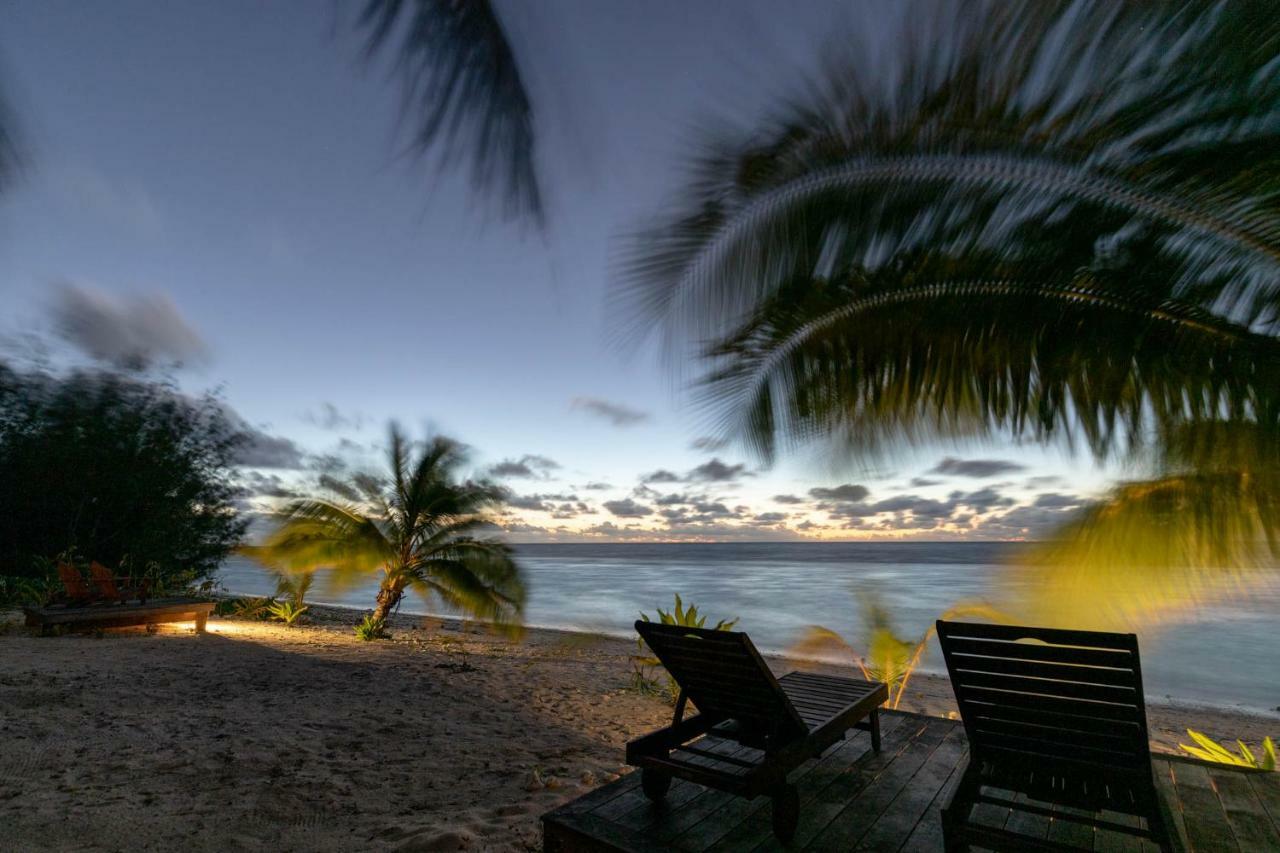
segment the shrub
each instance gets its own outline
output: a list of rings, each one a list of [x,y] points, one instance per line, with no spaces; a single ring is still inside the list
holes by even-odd
[[[172,387],[102,372],[77,372],[62,377],[35,372],[19,373],[0,364],[0,563],[22,576],[39,576],[33,557],[49,557],[71,546],[80,554],[136,576],[146,573],[154,583],[185,590],[211,575],[241,537],[246,523],[232,503],[238,494],[231,472],[243,435],[216,398],[189,398]]]
[[[385,625],[385,620],[380,618],[375,618],[371,615],[366,615],[362,622],[355,627],[355,634],[361,641],[370,641],[389,638]]]
[[[313,582],[315,575],[308,573],[297,574],[277,573],[277,594],[282,600],[272,602],[267,608],[271,615],[290,626],[294,625],[309,608],[305,603],[305,597]]]
[[[1214,741],[1203,733],[1188,729],[1187,734],[1200,746],[1190,746],[1180,743],[1179,748],[1191,755],[1206,761],[1254,768],[1269,771],[1277,771],[1277,754],[1275,745],[1271,737],[1263,738],[1261,758],[1256,757],[1243,740],[1235,740],[1240,752],[1236,753]]]
[[[294,626],[305,612],[309,609],[306,605],[301,605],[291,600],[273,602],[268,608],[270,614],[290,627]]]

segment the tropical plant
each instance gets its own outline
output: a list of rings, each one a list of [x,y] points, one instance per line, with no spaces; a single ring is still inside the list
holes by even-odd
[[[889,692],[888,706],[896,710],[902,701],[911,677],[927,650],[929,641],[937,631],[932,624],[919,638],[903,638],[896,630],[890,613],[873,590],[865,589],[857,593],[863,610],[861,652],[834,630],[820,626],[811,626],[789,650],[791,656],[802,658],[849,657],[864,679],[885,683]],[[999,610],[980,602],[965,602],[950,607],[940,618],[975,618],[1001,622],[1009,621],[1008,617]]]
[[[367,614],[362,621],[355,628],[355,635],[362,641],[371,641],[379,639],[385,639],[389,637],[385,625],[385,620]]]
[[[637,637],[638,654],[632,657],[631,688],[645,694],[664,692],[655,671],[661,668],[661,662],[650,653],[646,653],[646,646],[642,638]],[[680,595],[676,593],[672,611],[656,610],[661,624],[705,629],[708,616],[699,613],[697,606],[692,604],[685,608]],[[677,701],[680,691],[679,686],[668,673],[665,684],[666,698],[673,704]],[[732,620],[719,620],[711,630],[722,631],[731,631],[740,619],[736,618]],[[643,610],[640,614],[642,620],[646,622],[652,621]]]
[[[345,500],[315,499],[293,501],[282,513],[276,528],[263,545],[244,549],[245,553],[272,569],[305,574],[328,567],[339,584],[373,573],[382,575],[372,619],[383,621],[396,609],[408,589],[420,594],[429,604],[438,602],[507,630],[517,630],[525,595],[521,574],[508,546],[499,541],[477,535],[493,526],[487,512],[501,501],[502,491],[489,483],[457,480],[457,471],[466,459],[461,445],[445,437],[432,437],[418,451],[394,423],[389,430],[389,480],[361,476],[338,486]]]
[[[271,614],[271,610],[276,601],[275,597],[241,597],[223,603],[227,604],[226,612],[239,618],[245,619],[260,620],[268,618]]]
[[[1135,465],[1136,481],[1122,485],[1039,556],[1042,561],[1077,568],[1083,554],[1099,574],[1128,569],[1134,560],[1174,578],[1165,599],[1217,578],[1223,565],[1249,572],[1280,552],[1280,123],[1280,76],[1274,69],[1280,21],[1255,2],[1178,5],[1075,3],[955,5],[955,14],[914,30],[892,71],[857,54],[750,132],[727,130],[708,139],[682,202],[634,243],[623,287],[642,330],[660,326],[673,348],[707,340],[701,387],[721,429],[770,459],[781,449],[822,440],[861,460],[930,441],[1011,440],[1052,444]]]
[[[284,622],[289,626],[293,626],[309,608],[305,603],[305,598],[314,580],[314,573],[298,573],[294,574],[281,572],[277,577],[276,598],[284,600],[273,600],[267,607],[268,611],[277,619]]]
[[[1254,768],[1269,771],[1277,771],[1277,755],[1275,745],[1271,737],[1264,738],[1262,745],[1262,757],[1258,759],[1242,740],[1235,740],[1240,752],[1235,753],[1225,746],[1221,745],[1202,733],[1189,729],[1187,733],[1199,746],[1190,746],[1180,743],[1179,748],[1196,758],[1207,761]]]

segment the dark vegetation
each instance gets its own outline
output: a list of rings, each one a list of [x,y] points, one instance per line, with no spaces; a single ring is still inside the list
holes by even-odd
[[[59,376],[36,372],[21,373],[0,365],[0,575],[7,576],[0,590],[7,597],[33,597],[46,588],[55,560],[98,561],[125,574],[152,577],[158,589],[171,591],[202,583],[241,539],[246,523],[233,508],[237,490],[231,480],[232,455],[242,438],[215,398],[188,399],[169,386],[102,372],[80,372]]]

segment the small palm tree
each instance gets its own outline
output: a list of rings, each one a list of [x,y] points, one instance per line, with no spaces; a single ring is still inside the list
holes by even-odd
[[[342,500],[314,499],[294,501],[284,512],[279,525],[264,545],[248,550],[249,555],[272,568],[301,573],[330,567],[339,581],[371,573],[382,574],[373,619],[384,620],[397,608],[408,590],[504,628],[515,628],[523,609],[525,593],[520,571],[505,543],[478,535],[493,525],[487,514],[501,499],[501,491],[489,483],[457,480],[457,472],[466,457],[459,443],[441,436],[429,438],[414,459],[414,447],[395,423],[390,428],[389,481],[361,475],[338,487]]]

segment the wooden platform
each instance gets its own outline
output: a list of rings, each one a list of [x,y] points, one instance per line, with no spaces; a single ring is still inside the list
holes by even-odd
[[[968,754],[962,725],[954,721],[900,712],[881,712],[883,749],[878,757],[871,751],[868,734],[859,731],[791,774],[801,796],[801,822],[792,850],[943,851],[939,811]],[[639,790],[639,773],[631,773],[543,816],[545,852],[578,851],[761,851],[781,849],[771,834],[768,798],[747,801],[685,781],[674,782],[663,807],[654,807]],[[1280,773],[1255,772],[1162,755],[1154,760],[1158,783],[1172,817],[1182,848],[1188,851],[1280,851]],[[1024,816],[1018,831],[1076,844],[1086,851],[1156,851],[1133,837],[1093,832],[1077,823]],[[1007,825],[1009,810],[992,809],[979,818],[994,825]],[[707,747],[733,752],[737,745],[720,741]]]
[[[144,604],[97,603],[85,606],[51,606],[39,608],[24,608],[27,626],[40,627],[45,635],[59,627],[68,630],[84,630],[194,621],[197,632],[204,632],[208,616],[215,606],[213,602],[190,598],[167,598],[152,600]]]

